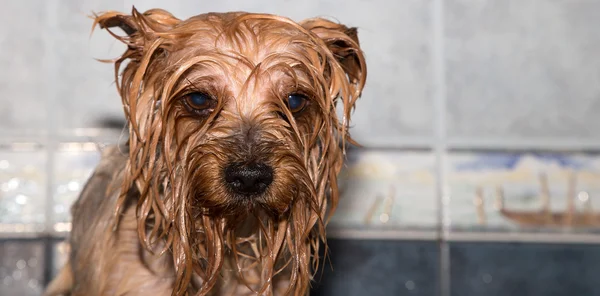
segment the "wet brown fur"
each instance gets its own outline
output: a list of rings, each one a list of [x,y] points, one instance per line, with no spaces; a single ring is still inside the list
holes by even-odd
[[[239,12],[204,14],[182,21],[163,10],[155,9],[141,13],[134,9],[130,15],[110,11],[96,16],[94,21],[128,46],[123,55],[114,61],[117,83],[129,129],[129,140],[126,146],[106,148],[101,161],[73,208],[73,228],[69,241],[71,248],[69,262],[48,288],[47,295],[307,295],[314,271],[319,267],[318,245],[325,240],[325,227],[338,202],[337,176],[342,166],[345,145],[352,141],[348,132],[351,113],[365,83],[366,67],[355,29],[323,19],[311,19],[298,23],[279,16]],[[274,180],[265,193],[251,201],[237,198],[226,189],[221,173],[228,162],[265,162],[274,168]],[[182,96],[193,91],[207,92],[214,100],[214,110],[204,117],[191,113],[182,102]],[[299,92],[309,97],[307,107],[299,114],[292,114],[283,100],[292,92]],[[120,27],[126,34],[121,36],[112,30]]]

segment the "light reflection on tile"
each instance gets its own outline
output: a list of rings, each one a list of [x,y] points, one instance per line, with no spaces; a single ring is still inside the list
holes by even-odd
[[[332,226],[392,228],[404,227],[427,228],[434,227],[437,222],[437,214],[435,196],[435,176],[433,172],[435,159],[431,153],[426,151],[357,151],[350,154],[346,169],[340,174],[340,188],[341,194],[339,206],[332,220]]]
[[[5,224],[10,224],[43,225],[45,221],[46,157],[45,150],[37,149],[30,151],[16,151],[9,148],[3,148],[0,152],[0,223]]]
[[[69,222],[71,218],[70,215],[70,208],[73,202],[77,199],[87,180],[91,175],[100,158],[100,152],[94,146],[90,147],[88,142],[87,146],[81,145],[72,149],[58,151],[55,155],[54,180],[53,193],[54,203],[53,208],[54,222]]]
[[[499,211],[501,205],[508,211],[526,211],[531,213],[540,212],[545,203],[545,196],[548,196],[549,207],[552,212],[567,213],[569,196],[573,199],[576,213],[583,214],[586,208],[593,210],[593,203],[597,204],[600,193],[600,156],[592,154],[530,153],[505,153],[501,152],[491,153],[450,153],[450,169],[449,182],[451,190],[451,204],[449,208],[452,226],[456,229],[466,229],[485,226],[491,229],[533,229],[546,228],[545,226],[527,225],[515,222]],[[478,200],[483,202],[479,215],[475,203],[479,191],[482,198]],[[499,196],[503,196],[502,203],[500,203]],[[586,228],[575,226],[573,228]]]

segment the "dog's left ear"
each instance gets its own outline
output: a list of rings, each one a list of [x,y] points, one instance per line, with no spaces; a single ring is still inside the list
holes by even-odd
[[[364,55],[361,49],[358,37],[357,28],[350,27],[319,18],[304,20],[300,25],[322,39],[328,48],[340,64],[347,75],[350,82],[358,87],[359,93],[362,89],[366,78],[366,65]]]
[[[133,16],[129,15],[122,14],[115,12],[108,12],[101,16],[97,16],[95,20],[97,22],[101,29],[106,29],[114,27],[118,27],[124,31],[129,37],[139,30],[138,26],[135,21]]]

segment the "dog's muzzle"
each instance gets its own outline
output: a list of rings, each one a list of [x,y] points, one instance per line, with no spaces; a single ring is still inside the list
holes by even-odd
[[[235,193],[245,196],[252,196],[261,194],[265,192],[273,180],[273,169],[269,165],[262,163],[254,163],[248,164],[238,163],[234,163],[227,166],[224,171],[225,182],[230,190]]]

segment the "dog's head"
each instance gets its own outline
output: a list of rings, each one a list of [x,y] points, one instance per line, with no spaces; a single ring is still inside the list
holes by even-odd
[[[240,270],[253,266],[259,270],[260,284],[254,285],[261,292],[271,288],[271,280],[284,266],[291,271],[290,292],[305,293],[310,280],[311,262],[318,265],[318,241],[324,238],[324,225],[336,206],[338,197],[336,178],[341,168],[345,144],[352,141],[348,133],[351,111],[365,84],[366,67],[355,29],[321,19],[311,19],[298,23],[275,15],[243,13],[203,14],[183,21],[163,10],[150,10],[142,14],[134,9],[131,15],[109,12],[96,16],[96,22],[128,46],[125,53],[115,61],[118,88],[121,95],[130,135],[130,155],[122,194],[134,188],[140,192],[137,211],[141,239],[150,247],[157,240],[165,241],[174,255],[177,274],[176,293],[183,293],[187,288],[193,271],[203,279],[202,294],[212,288],[226,257],[233,257]],[[114,26],[126,32],[120,35],[113,31]]]

